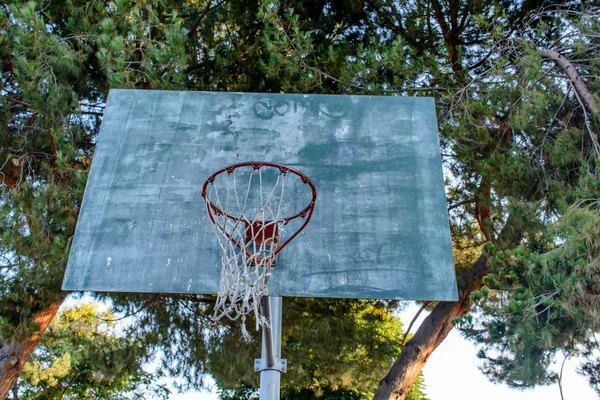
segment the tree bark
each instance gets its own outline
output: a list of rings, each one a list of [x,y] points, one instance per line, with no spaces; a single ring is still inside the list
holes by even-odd
[[[454,319],[464,315],[471,307],[470,295],[473,291],[478,290],[483,284],[483,278],[488,270],[488,260],[482,256],[466,271],[461,274],[458,281],[458,302],[440,302],[423,322],[413,337],[404,347],[399,357],[386,376],[380,382],[373,400],[404,400],[413,384],[424,366],[430,355],[445,338],[452,329]]]
[[[39,342],[44,332],[59,309],[61,302],[57,302],[51,304],[45,309],[34,314],[33,319],[37,329],[33,335],[22,342],[7,343],[3,343],[0,349],[0,399],[5,399],[11,389],[15,383],[22,369],[33,351]]]

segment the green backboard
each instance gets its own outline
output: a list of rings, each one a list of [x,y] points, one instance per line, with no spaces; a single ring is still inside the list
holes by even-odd
[[[66,272],[63,288],[67,290],[212,294],[218,291],[220,275],[220,252],[201,194],[204,181],[212,173],[228,165],[249,161],[264,161],[287,165],[307,175],[316,186],[318,197],[312,219],[305,229],[281,252],[269,284],[269,294],[284,296],[337,297],[456,301],[456,284],[434,104],[433,99],[425,98],[120,90],[110,92]]]

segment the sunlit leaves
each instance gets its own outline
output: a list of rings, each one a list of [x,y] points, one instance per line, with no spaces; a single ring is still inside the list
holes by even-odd
[[[126,337],[116,329],[113,320],[115,316],[110,310],[100,311],[97,304],[83,304],[83,305],[62,311],[49,327],[36,351],[24,368],[18,386],[19,398],[29,400],[40,399],[138,399],[148,395],[158,398],[167,399],[169,392],[166,388],[153,382],[156,378],[142,369],[142,362],[148,354],[140,341]]]

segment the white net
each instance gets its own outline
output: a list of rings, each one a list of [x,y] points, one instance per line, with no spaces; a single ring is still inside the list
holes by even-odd
[[[256,328],[270,324],[261,314],[259,308],[260,297],[268,295],[268,282],[276,262],[276,250],[280,242],[280,225],[285,223],[281,216],[287,174],[275,168],[268,168],[270,173],[264,174],[265,168],[250,166],[246,168],[231,169],[215,178],[208,186],[206,192],[207,206],[220,247],[222,258],[221,280],[213,318],[216,322],[224,317],[234,320],[240,319],[243,338],[247,341],[253,340],[246,328],[247,315],[254,314],[256,321]]]

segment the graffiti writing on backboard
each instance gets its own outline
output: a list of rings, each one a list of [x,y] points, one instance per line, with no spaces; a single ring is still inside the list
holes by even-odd
[[[253,108],[255,116],[264,120],[269,120],[278,116],[282,117],[288,115],[292,115],[300,112],[304,112],[308,105],[310,100],[302,98],[291,100],[279,100],[261,99],[254,104]],[[318,111],[320,115],[324,115],[330,118],[335,119],[341,118],[347,113],[347,109],[342,103],[326,102],[318,104]]]

